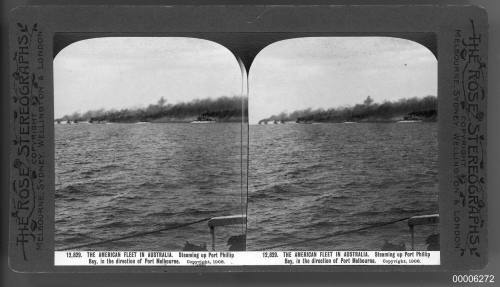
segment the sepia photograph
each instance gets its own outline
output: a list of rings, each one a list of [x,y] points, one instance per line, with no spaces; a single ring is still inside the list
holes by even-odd
[[[437,60],[434,54],[421,44],[405,39],[386,37],[309,37],[279,41],[264,48],[255,59],[249,72],[249,175],[248,250],[439,250],[438,209],[437,70]]]

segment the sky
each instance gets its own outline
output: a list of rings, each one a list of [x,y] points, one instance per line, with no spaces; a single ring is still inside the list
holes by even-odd
[[[270,45],[259,53],[253,63],[249,75],[249,118],[250,124],[274,114],[309,108],[315,109],[320,108],[326,109],[335,107],[350,106],[361,103],[369,96],[377,103],[413,97],[424,97],[428,95],[437,95],[437,59],[427,48],[415,42],[398,38],[382,37],[319,37],[315,38],[302,38],[282,41]]]
[[[437,60],[429,50],[420,44],[404,39],[385,37],[312,37],[280,41],[267,46],[256,57],[249,71],[249,119],[251,124],[275,114],[310,108],[328,108],[354,105],[363,102],[368,95],[376,102],[392,101],[404,98],[437,95]],[[241,72],[235,57],[223,46],[210,41],[190,38],[131,37],[127,38],[114,37],[93,39],[76,42],[63,49],[54,59],[55,107],[55,118],[76,112],[100,109],[138,108],[153,104],[163,97],[170,103],[187,102],[193,99],[240,95],[242,85]]]
[[[240,95],[242,79],[238,62],[231,52],[220,45],[210,41],[191,38],[161,37],[109,37],[85,40],[73,43],[61,50],[54,60],[54,101],[55,119],[76,112],[103,109],[139,108],[154,104],[162,97],[169,103],[189,102],[194,99]]]

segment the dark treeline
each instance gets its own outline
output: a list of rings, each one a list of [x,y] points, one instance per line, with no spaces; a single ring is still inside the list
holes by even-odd
[[[243,98],[238,96],[228,97],[224,96],[216,99],[201,99],[175,104],[167,104],[163,96],[156,104],[152,104],[145,108],[110,110],[107,111],[103,109],[90,111],[81,114],[77,113],[70,115],[66,115],[55,121],[67,121],[78,122],[82,121],[97,122],[103,121],[108,122],[150,122],[189,121],[198,119],[201,117],[205,119],[209,118],[218,121],[240,121],[242,117],[242,102]]]
[[[387,101],[380,104],[374,103],[371,97],[367,97],[364,103],[349,107],[334,108],[326,109],[316,109],[318,110],[308,109],[295,111],[291,113],[281,113],[259,121],[259,124],[270,122],[286,122],[291,121],[300,123],[315,122],[336,122],[355,121],[353,122],[412,120],[436,121],[437,117],[437,98],[434,96],[427,96],[423,98],[416,98],[402,99],[392,102]]]

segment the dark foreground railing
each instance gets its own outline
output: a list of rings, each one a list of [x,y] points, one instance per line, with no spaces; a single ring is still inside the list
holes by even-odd
[[[247,221],[246,215],[238,215],[209,217],[194,221],[145,232],[137,233],[115,238],[84,244],[66,247],[59,249],[55,251],[75,250],[74,249],[93,246],[131,238],[144,236],[165,231],[177,229],[188,226],[207,221],[211,236],[211,247],[215,252],[215,228],[230,225],[246,225]],[[275,245],[262,248],[259,250],[265,250],[311,242],[333,237],[355,233],[366,230],[382,227],[407,220],[411,236],[411,250],[414,250],[415,246],[414,238],[415,226],[422,225],[436,224],[439,223],[439,214],[432,214],[430,215],[422,215],[402,218],[390,221],[370,225],[355,229],[349,230],[339,231],[319,237],[311,238],[303,240]],[[238,236],[232,236],[228,242],[234,247],[229,250],[238,251],[246,251],[246,233]]]
[[[414,250],[414,227],[418,225],[424,225],[435,224],[439,223],[439,215],[437,214],[431,214],[433,215],[428,215],[414,216],[408,219],[408,225],[410,230],[411,236],[411,250]]]
[[[209,220],[208,223],[210,230],[212,242],[212,250],[215,251],[215,227],[219,226],[236,225],[242,225],[246,224],[247,217],[244,215],[233,215],[229,216],[224,216],[214,217]],[[239,237],[231,237],[234,239],[241,241],[245,241],[244,243],[246,243],[246,236],[241,234]],[[237,244],[243,248],[238,251],[246,251],[246,244],[243,244]]]

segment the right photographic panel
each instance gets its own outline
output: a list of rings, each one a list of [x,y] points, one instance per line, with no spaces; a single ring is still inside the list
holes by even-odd
[[[405,39],[389,37],[308,37],[279,41],[268,46],[256,56],[249,73],[249,125],[248,217],[247,250],[439,250],[438,167],[437,59],[433,53],[421,44]]]

